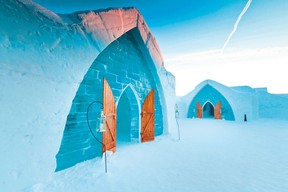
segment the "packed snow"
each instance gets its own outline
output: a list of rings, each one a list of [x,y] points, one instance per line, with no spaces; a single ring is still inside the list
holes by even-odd
[[[213,191],[242,192],[283,192],[288,191],[288,148],[287,144],[288,126],[288,121],[263,120],[250,122],[239,122],[204,119],[179,119],[180,131],[180,140],[178,140],[178,135],[168,135],[157,137],[155,142],[142,143],[131,145],[121,146],[115,154],[108,154],[108,162],[107,160],[108,173],[105,173],[105,166],[104,159],[96,159],[90,160],[63,171],[52,174],[50,179],[33,185],[24,190],[37,192],[41,191],[76,191],[107,191],[105,192],[120,191],[130,192],[135,191],[164,191],[162,192],[186,191],[209,192]]]

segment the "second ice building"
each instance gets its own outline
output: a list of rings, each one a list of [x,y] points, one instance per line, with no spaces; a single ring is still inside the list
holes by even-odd
[[[255,94],[255,90],[247,86],[237,87],[228,87],[217,82],[212,80],[205,80],[195,87],[196,88],[185,96],[178,99],[179,110],[181,117],[194,118],[208,118],[229,120],[234,121],[243,121],[245,117],[250,120],[258,118],[258,112],[257,108],[258,104],[257,98]]]

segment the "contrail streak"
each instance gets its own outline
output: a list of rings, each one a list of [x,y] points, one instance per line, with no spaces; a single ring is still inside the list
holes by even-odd
[[[242,17],[246,12],[250,6],[250,5],[252,2],[252,0],[248,0],[248,1],[244,8],[238,17],[238,18],[235,23],[234,26],[233,30],[232,31],[229,35],[227,39],[222,48],[222,52],[223,52],[230,40],[236,31],[238,27],[238,25],[240,21],[242,18]]]

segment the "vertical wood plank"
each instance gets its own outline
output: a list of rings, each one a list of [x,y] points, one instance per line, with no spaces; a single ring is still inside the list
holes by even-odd
[[[197,114],[197,118],[203,118],[203,115],[202,106],[198,101],[196,104]]]
[[[214,118],[217,119],[221,119],[222,118],[221,115],[221,110],[222,104],[220,100],[216,105],[214,111]]]
[[[116,106],[114,101],[114,97],[111,88],[108,83],[106,79],[104,77],[103,82],[103,110],[104,114],[106,117],[106,130],[102,135],[103,146],[102,147],[102,152],[105,152],[105,150],[116,152]]]
[[[141,142],[144,142],[153,141],[155,137],[155,125],[154,121],[155,115],[154,93],[154,89],[152,89],[146,97],[142,107],[141,118]]]

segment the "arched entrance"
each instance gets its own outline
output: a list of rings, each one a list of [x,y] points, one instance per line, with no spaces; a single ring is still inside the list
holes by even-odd
[[[214,107],[211,102],[210,103],[209,101],[205,103],[203,109],[203,118],[214,118]]]
[[[206,83],[206,82],[201,83],[205,84],[198,92],[193,98],[190,103],[187,114],[188,119],[189,118],[212,118],[216,119],[235,120],[234,113],[230,104],[225,96],[217,89],[211,85]],[[205,112],[207,113],[205,114],[201,114]],[[204,107],[205,105],[205,109],[203,109]],[[214,111],[212,110],[214,107]]]
[[[139,124],[140,119],[139,100],[136,94],[136,93],[131,85],[128,85],[124,90],[120,96],[117,106],[117,127],[116,136],[117,146],[121,145],[126,144],[130,142],[138,142],[139,140],[139,132],[140,122]]]
[[[71,108],[69,113],[67,119],[60,148],[56,156],[57,162],[57,171],[70,167],[80,162],[102,155],[102,146],[94,139],[87,126],[87,108],[90,103],[96,100],[102,102],[102,83],[101,79],[105,78],[108,81],[115,99],[117,99],[118,109],[118,115],[116,110],[116,135],[112,138],[116,140],[115,146],[119,147],[120,142],[128,143],[131,142],[140,142],[141,106],[148,93],[151,89],[155,89],[155,136],[161,135],[163,132],[164,117],[163,110],[165,100],[161,97],[162,93],[162,89],[154,63],[151,59],[146,47],[137,28],[127,32],[106,47],[97,57],[85,75],[72,102]],[[89,113],[91,127],[94,127],[97,122],[97,115]],[[95,131],[96,138],[101,139],[103,134]]]

